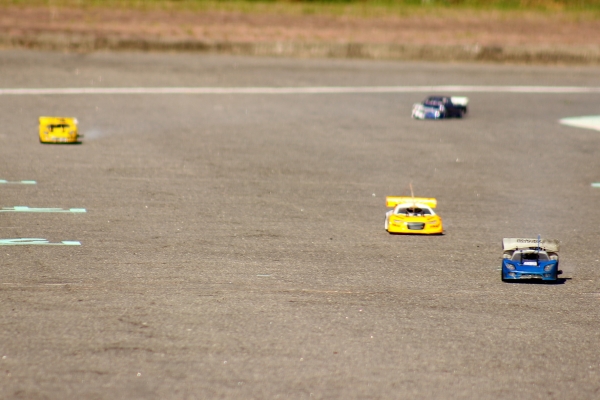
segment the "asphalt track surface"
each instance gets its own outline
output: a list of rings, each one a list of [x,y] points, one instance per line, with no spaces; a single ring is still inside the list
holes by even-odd
[[[464,120],[416,121],[410,118],[410,108],[424,93],[355,94],[222,94],[54,95],[0,96],[0,180],[36,180],[36,185],[0,184],[0,206],[86,208],[86,213],[0,213],[0,238],[44,238],[51,242],[80,241],[82,246],[0,246],[0,398],[178,399],[209,398],[454,398],[591,399],[600,397],[600,190],[590,185],[600,180],[600,132],[559,125],[559,118],[599,114],[600,94],[449,93],[470,96],[470,112]],[[137,87],[297,87],[322,86],[474,85],[600,86],[598,68],[541,67],[251,58],[181,54],[103,53],[88,55],[7,51],[0,53],[0,88]],[[561,268],[566,271],[558,285],[500,282],[501,238],[538,236],[561,240]],[[386,195],[408,195],[411,181],[418,196],[437,197],[447,235],[434,237],[389,235],[383,228]],[[39,115],[77,116],[84,137],[81,146],[40,145],[36,134]]]

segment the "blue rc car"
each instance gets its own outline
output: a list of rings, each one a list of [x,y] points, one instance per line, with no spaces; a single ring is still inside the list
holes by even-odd
[[[503,241],[502,281],[526,279],[538,279],[546,281],[556,281],[558,276],[562,272],[558,269],[559,265],[558,256],[559,246],[559,240],[542,239],[538,237],[537,239],[510,238],[504,238]]]
[[[468,97],[430,96],[421,103],[413,104],[412,118],[417,119],[432,119],[453,118],[451,117],[462,118],[467,112]]]

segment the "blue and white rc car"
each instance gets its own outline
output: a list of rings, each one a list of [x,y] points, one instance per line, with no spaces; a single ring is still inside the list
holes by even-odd
[[[558,276],[562,272],[558,269],[559,265],[559,240],[543,239],[539,238],[535,239],[513,238],[504,238],[503,241],[502,281],[526,279],[538,279],[546,281],[556,281]]]
[[[462,118],[467,113],[468,97],[430,96],[421,103],[417,103],[413,105],[412,114],[412,118],[417,119],[432,119],[453,118],[451,117]]]

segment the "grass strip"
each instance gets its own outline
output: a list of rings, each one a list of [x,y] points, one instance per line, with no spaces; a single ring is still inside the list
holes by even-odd
[[[600,18],[600,0],[3,0],[1,5],[91,8],[111,8],[145,10],[202,11],[210,11],[299,15],[325,15],[363,17],[434,15],[454,14],[466,11],[477,12],[499,12],[552,15],[568,13],[575,17]]]

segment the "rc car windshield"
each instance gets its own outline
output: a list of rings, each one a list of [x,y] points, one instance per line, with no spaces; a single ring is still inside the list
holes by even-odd
[[[396,214],[401,215],[413,216],[428,215],[433,215],[433,214],[432,210],[428,208],[412,207],[402,207],[397,210]]]
[[[69,129],[70,127],[69,125],[65,124],[56,124],[54,125],[48,125],[48,127],[51,131],[55,129]]]
[[[548,261],[549,259],[548,255],[544,252],[532,251],[525,251],[523,252],[516,252],[513,254],[512,261],[522,262],[527,261]]]

